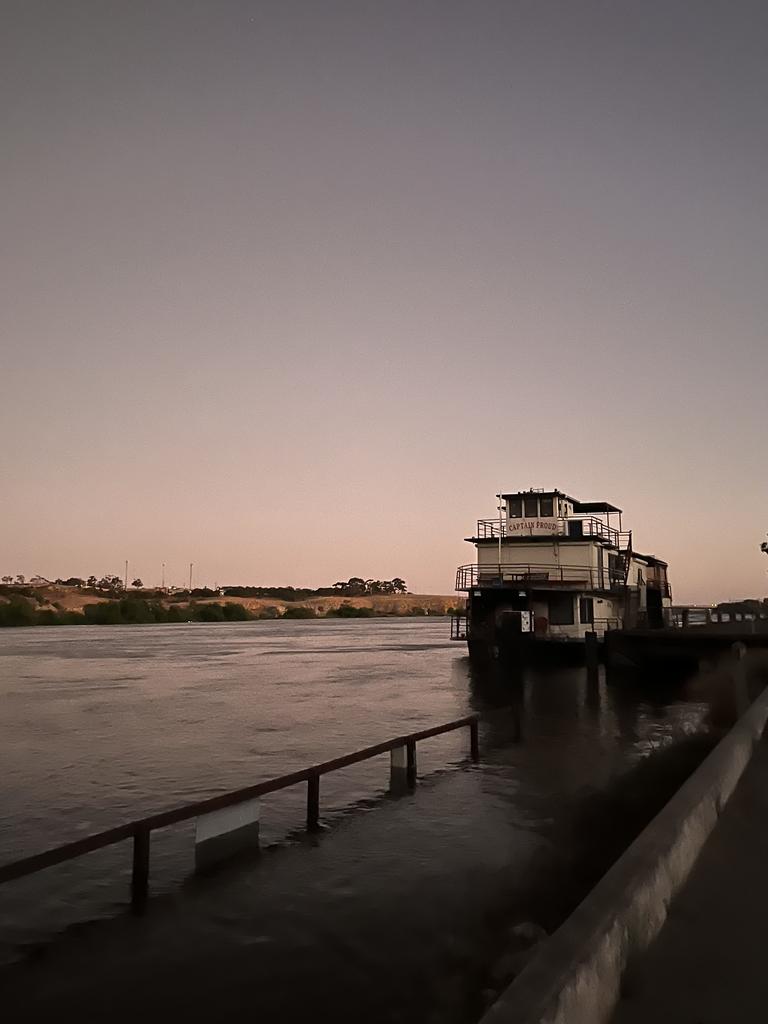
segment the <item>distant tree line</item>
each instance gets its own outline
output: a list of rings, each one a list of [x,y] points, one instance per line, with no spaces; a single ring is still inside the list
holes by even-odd
[[[338,596],[358,596],[404,594],[408,593],[406,582],[400,578],[384,581],[354,577],[345,582],[337,582],[329,587],[313,588],[241,586],[224,586],[223,593],[227,596],[238,597],[271,598],[285,602],[300,601],[315,597]]]
[[[315,597],[336,596],[360,596],[408,594],[406,582],[400,578],[385,581],[352,577],[347,582],[339,581],[330,586],[317,588],[246,586],[226,586],[217,591],[207,587],[173,590],[174,599],[181,600],[189,597],[200,598],[216,597],[220,594],[232,597],[272,598],[284,602],[300,601]],[[101,577],[94,575],[84,578],[79,577],[59,578],[54,581],[56,585],[94,591],[115,598],[126,594],[125,581],[115,574],[107,574]],[[0,578],[6,586],[23,586],[26,582],[25,576],[20,574],[15,577],[7,575]],[[130,585],[136,590],[145,589],[141,578],[135,578]],[[154,593],[159,597],[167,592],[155,588]]]

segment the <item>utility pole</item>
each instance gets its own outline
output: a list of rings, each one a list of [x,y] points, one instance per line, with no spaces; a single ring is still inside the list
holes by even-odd
[[[127,593],[128,587],[128,569],[129,563],[127,559],[125,562],[125,567],[124,588]]]
[[[191,593],[192,587],[192,582],[193,564],[194,563],[190,562],[189,567],[189,590]]]
[[[161,589],[165,591],[165,562],[162,562]]]

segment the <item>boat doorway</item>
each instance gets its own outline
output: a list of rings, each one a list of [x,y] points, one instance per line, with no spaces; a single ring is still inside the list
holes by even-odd
[[[649,628],[661,628],[665,625],[664,618],[664,614],[661,591],[650,587],[646,591],[647,620]]]

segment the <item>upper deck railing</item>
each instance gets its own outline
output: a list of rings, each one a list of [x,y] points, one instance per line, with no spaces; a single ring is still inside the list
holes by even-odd
[[[491,587],[504,586],[515,583],[544,583],[558,585],[580,585],[589,589],[613,589],[624,586],[624,575],[620,565],[613,569],[605,567],[601,570],[591,566],[555,566],[551,564],[509,563],[484,565],[473,564],[461,566],[457,569],[456,591],[467,591],[475,587]]]
[[[546,520],[557,524],[552,536],[561,536],[601,540],[620,550],[629,547],[631,532],[616,530],[595,516],[580,516],[576,517],[559,517],[555,520]],[[531,535],[542,535],[540,530],[527,532],[524,527],[525,520],[485,519],[477,521],[477,539],[513,538],[522,540]]]

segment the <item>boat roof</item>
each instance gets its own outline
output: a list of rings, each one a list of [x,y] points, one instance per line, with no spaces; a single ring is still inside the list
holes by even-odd
[[[590,501],[586,502],[574,501],[574,511],[589,513],[614,513],[623,512],[621,509],[607,502],[600,502]]]
[[[501,499],[522,498],[528,496],[549,497],[561,497],[572,503],[574,507],[574,511],[586,513],[622,513],[622,509],[608,502],[592,501],[583,502],[557,490],[536,490],[530,489],[525,491],[501,493],[497,496]]]
[[[650,566],[656,566],[668,568],[668,563],[665,561],[653,555],[646,555],[632,550],[632,557],[644,562]]]

